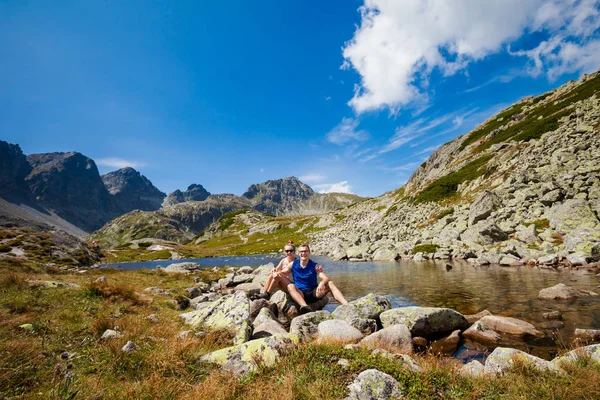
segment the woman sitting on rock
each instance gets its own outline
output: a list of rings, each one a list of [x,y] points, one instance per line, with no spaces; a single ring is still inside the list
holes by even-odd
[[[280,290],[290,294],[293,300],[301,306],[306,306],[306,303],[303,297],[298,290],[293,284],[292,264],[296,259],[294,242],[290,240],[284,247],[285,256],[272,271],[267,280],[264,287],[265,291],[271,295]]]

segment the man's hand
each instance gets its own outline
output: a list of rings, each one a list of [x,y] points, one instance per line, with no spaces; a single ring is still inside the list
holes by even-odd
[[[324,282],[320,282],[316,290],[316,296],[317,298],[321,298],[325,296],[329,291],[329,289]]]

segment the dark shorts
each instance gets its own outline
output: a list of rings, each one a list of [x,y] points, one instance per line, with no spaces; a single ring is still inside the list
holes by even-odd
[[[318,301],[319,299],[316,295],[316,293],[317,287],[314,288],[308,291],[304,291],[304,290],[301,291],[303,295],[304,299],[307,303],[312,303]]]

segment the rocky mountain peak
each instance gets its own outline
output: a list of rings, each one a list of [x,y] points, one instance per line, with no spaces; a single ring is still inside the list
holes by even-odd
[[[211,194],[200,184],[192,184],[188,186],[187,190],[183,192],[178,189],[171,193],[164,199],[163,203],[163,207],[167,207],[176,204],[188,201],[202,201],[208,198]]]
[[[136,170],[130,167],[126,167],[106,174],[101,177],[107,189],[113,197],[113,200],[117,208],[123,213],[137,209],[147,211],[151,211],[159,209],[162,202],[166,195],[155,187],[146,177]]]
[[[303,183],[297,178],[292,176],[276,180],[270,180],[263,183],[251,185],[242,196],[250,200],[257,205],[254,207],[259,211],[277,215],[286,210],[291,209],[298,200],[306,200],[313,196],[315,193],[311,187]]]
[[[0,140],[0,195],[5,196],[19,197],[28,196],[29,190],[24,181],[26,177],[31,171],[31,167],[18,144],[11,144]]]

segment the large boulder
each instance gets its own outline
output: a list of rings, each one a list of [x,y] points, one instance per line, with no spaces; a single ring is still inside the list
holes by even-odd
[[[554,286],[540,290],[537,298],[544,300],[572,300],[581,297],[598,296],[598,294],[594,292],[570,287],[562,283],[560,283]]]
[[[172,273],[190,273],[197,270],[201,268],[199,264],[192,262],[185,262],[181,263],[175,263],[171,264],[162,270],[165,272]]]
[[[346,321],[337,319],[331,319],[319,323],[317,330],[317,334],[319,341],[326,342],[330,341],[335,342],[353,343],[357,342],[363,338],[363,334],[357,329],[352,326]]]
[[[486,189],[481,195],[477,197],[470,207],[469,218],[468,222],[470,227],[476,223],[481,220],[484,220],[490,216],[492,212],[496,210],[501,204],[500,198],[494,193]]]
[[[485,367],[492,372],[503,373],[509,369],[517,362],[521,362],[532,366],[536,369],[542,371],[547,371],[562,372],[557,366],[550,362],[516,349],[497,347],[486,360]]]
[[[413,353],[413,344],[410,331],[406,325],[399,324],[397,325],[392,325],[368,336],[361,340],[360,345],[369,349],[383,349],[395,353]]]
[[[289,295],[281,291],[279,291],[271,296],[270,301],[277,306],[278,312],[278,316],[281,322],[288,322],[298,316],[300,307]],[[329,303],[329,296],[325,296],[314,303],[307,304],[312,311],[319,311]]]
[[[240,344],[249,340],[251,331],[250,310],[250,302],[244,292],[238,292],[234,294],[225,296],[205,307],[201,309],[187,313],[181,315],[185,323],[195,327],[199,327],[211,329],[226,329],[235,332],[234,344]]]
[[[446,308],[422,307],[404,307],[402,308],[396,308],[383,312],[380,316],[381,322],[384,328],[396,324],[403,324],[407,326],[411,332],[411,336],[426,336],[451,332],[457,329],[465,329],[469,324],[465,317],[461,314],[454,310]]]
[[[496,242],[503,241],[508,239],[508,235],[503,231],[492,221],[480,221],[463,232],[460,237],[461,241],[466,244],[470,248],[478,248],[481,246],[485,246],[490,245]]]
[[[595,228],[600,222],[594,213],[587,201],[582,199],[569,199],[563,203],[552,207],[548,213],[548,217],[551,227],[556,230],[562,232],[569,232],[579,228]]]
[[[203,356],[200,361],[219,365],[224,369],[233,373],[237,376],[245,375],[256,370],[259,364],[269,367],[274,365],[283,353],[293,350],[298,343],[298,337],[290,334],[281,334],[255,340],[245,343],[216,351]]]
[[[377,319],[382,312],[391,309],[391,303],[386,297],[369,293],[368,295],[364,296],[340,306],[335,309],[332,314],[332,318],[341,319],[348,321],[355,318],[370,319]]]
[[[551,361],[554,365],[558,367],[562,367],[566,363],[571,363],[577,361],[581,357],[589,357],[594,360],[600,363],[600,344],[595,344],[573,350],[561,356],[556,357]]]
[[[308,340],[313,339],[316,337],[318,330],[318,325],[322,322],[331,318],[330,313],[324,310],[312,312],[299,316],[293,319],[290,326],[290,333],[297,335],[302,340]]]
[[[544,337],[544,333],[537,330],[532,324],[512,317],[494,316],[485,316],[479,321],[487,328],[497,332],[522,337],[535,337],[539,338]]]
[[[375,369],[370,369],[361,372],[353,383],[349,385],[349,394],[346,400],[377,400],[398,399],[404,397],[400,383],[389,375]]]

